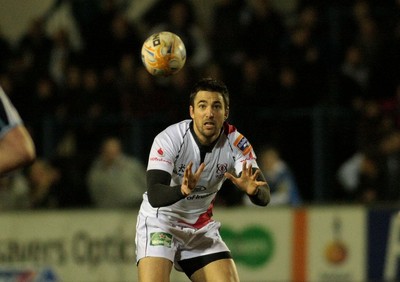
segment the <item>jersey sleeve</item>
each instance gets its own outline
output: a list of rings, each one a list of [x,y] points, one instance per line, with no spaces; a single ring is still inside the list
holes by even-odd
[[[158,170],[162,170],[172,174],[174,166],[174,159],[176,155],[174,152],[174,144],[170,135],[165,131],[157,135],[152,144],[149,156],[147,170],[151,170],[155,169]]]
[[[254,151],[252,146],[245,136],[236,131],[234,135],[233,148],[233,149],[235,156],[235,162],[234,169],[235,167],[235,172],[238,176],[242,171],[242,166],[244,161],[246,161],[248,165],[251,164],[253,168],[258,168],[258,165],[256,161],[256,155]]]
[[[17,111],[5,93],[1,87],[0,88],[0,138],[1,138],[10,130],[16,126],[21,124],[23,123],[21,118]]]

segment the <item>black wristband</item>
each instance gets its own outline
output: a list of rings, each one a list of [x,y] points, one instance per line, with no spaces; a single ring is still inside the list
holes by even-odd
[[[253,195],[248,194],[248,196],[253,197],[257,197],[259,192],[260,192],[259,186],[258,188],[257,186],[256,193]]]

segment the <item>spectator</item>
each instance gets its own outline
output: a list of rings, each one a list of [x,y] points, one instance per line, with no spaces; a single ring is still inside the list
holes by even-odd
[[[379,140],[375,140],[368,148],[361,150],[342,163],[337,172],[337,178],[339,186],[344,192],[347,199],[366,204],[371,204],[381,202],[394,202],[400,200],[400,132],[397,130],[391,130],[381,136]]]
[[[134,157],[128,156],[124,153],[120,139],[113,137],[109,137],[104,140],[101,146],[100,152],[90,168],[87,176],[87,180],[89,192],[94,204],[98,208],[129,208],[138,207],[142,200],[142,195],[146,189],[145,176],[145,169],[142,163]]]
[[[3,211],[16,210],[27,209],[30,207],[29,200],[29,188],[27,180],[22,171],[17,172],[0,178],[0,210]]]
[[[339,190],[344,193],[344,198],[349,199],[353,199],[356,192],[360,184],[360,178],[362,167],[362,165],[365,161],[367,157],[365,153],[361,152],[357,152],[340,164],[336,174],[336,180],[339,186],[337,190]]]
[[[62,184],[60,181],[60,171],[55,167],[48,161],[44,159],[38,158],[29,168],[27,174],[27,178],[29,186],[30,200],[30,209],[54,209],[59,207],[59,203],[60,201],[59,197],[60,187]]]
[[[67,65],[69,61],[75,60],[78,54],[78,50],[74,49],[71,43],[69,31],[62,28],[58,28],[53,34],[51,39],[53,44],[53,46],[50,52],[49,65],[48,73],[57,85],[59,87],[65,86],[66,81],[66,77],[65,77]]]
[[[356,45],[349,45],[345,51],[343,62],[341,64],[339,72],[339,87],[337,103],[342,106],[355,110],[357,106],[358,100],[365,100],[368,96],[369,82],[370,74],[370,70],[368,66],[365,61],[361,48]]]
[[[337,172],[337,180],[339,185],[339,189],[343,190],[345,200],[357,203],[367,204],[376,203],[380,198],[380,189],[383,185],[382,171],[380,165],[380,156],[378,150],[372,149],[368,149],[357,152],[341,164]]]
[[[270,205],[279,205],[298,206],[302,204],[302,200],[296,180],[291,170],[285,161],[281,158],[279,150],[273,146],[267,145],[262,148],[259,158],[258,156],[260,168],[270,187],[271,191],[271,198]]]
[[[55,117],[59,108],[59,99],[56,86],[53,80],[49,77],[41,77],[37,79],[34,88],[30,96],[26,98],[27,102],[32,108],[27,114],[26,119],[30,123],[31,127],[32,135],[37,145],[37,154],[43,156],[44,154],[43,150],[43,145],[45,142],[46,135],[41,134],[42,127],[44,123],[50,119]]]
[[[382,109],[376,100],[372,99],[369,99],[365,101],[361,101],[357,107],[358,113],[358,117],[356,123],[356,140],[358,148],[361,150],[369,149],[371,145],[377,146],[382,138],[393,126],[391,119],[383,114]]]
[[[376,153],[371,155],[367,153],[362,160],[360,165],[359,180],[359,184],[356,190],[356,197],[355,199],[357,203],[367,204],[371,204],[375,203],[379,201],[379,190],[383,182],[382,175],[379,164],[378,157]]]
[[[397,202],[400,200],[400,131],[394,130],[387,133],[382,139],[379,145],[380,152],[383,158],[382,165],[382,171],[384,179],[383,185],[377,186],[380,187],[379,199],[384,201]]]

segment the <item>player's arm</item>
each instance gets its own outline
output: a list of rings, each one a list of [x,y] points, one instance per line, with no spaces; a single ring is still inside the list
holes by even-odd
[[[167,206],[172,204],[186,197],[181,192],[181,185],[170,186],[171,176],[168,172],[161,170],[154,169],[152,170],[148,170],[146,174],[147,184],[147,194],[149,202],[153,208]]]
[[[196,186],[199,179],[205,167],[204,163],[200,164],[200,165],[194,173],[192,171],[193,163],[191,162],[186,166],[184,174],[182,178],[182,185],[170,186],[171,176],[168,172],[161,170],[147,170],[147,190],[148,197],[150,204],[154,207],[158,207],[167,206],[172,204],[186,197],[191,194],[193,190]]]
[[[255,205],[264,206],[268,205],[270,201],[270,188],[261,171],[259,171],[256,180],[261,182],[265,182],[265,184],[263,185],[258,186],[256,190],[254,195],[247,194],[250,199]],[[252,171],[254,175],[256,173],[258,169],[254,168],[253,167]]]
[[[226,172],[225,177],[233,182],[233,184],[248,195],[250,199],[255,205],[264,206],[268,205],[270,201],[270,190],[269,186],[261,172],[258,168],[252,168],[252,165],[247,166],[246,160],[243,163],[242,171],[240,172],[238,177],[236,177],[230,173]]]
[[[30,164],[35,160],[36,154],[34,144],[32,139],[30,135],[24,125],[21,124],[16,126],[6,133],[0,140],[0,176],[11,171],[16,169]]]

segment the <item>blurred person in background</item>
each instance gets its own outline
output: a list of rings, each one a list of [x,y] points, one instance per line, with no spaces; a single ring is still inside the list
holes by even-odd
[[[32,163],[36,156],[35,146],[30,134],[24,124],[19,114],[1,87],[0,88],[0,177],[4,174]]]
[[[69,62],[77,59],[79,52],[77,48],[74,48],[70,38],[71,36],[69,30],[64,28],[59,28],[51,35],[52,47],[50,53],[49,64],[48,69],[48,73],[51,78],[58,87],[63,87],[66,82],[66,71]]]
[[[302,204],[302,198],[299,192],[299,189],[295,177],[287,163],[282,159],[278,148],[271,145],[264,145],[259,154],[258,161],[262,172],[271,189],[271,198],[270,205],[279,205],[298,206]],[[245,203],[250,205],[250,203],[246,198]]]
[[[378,197],[377,188],[381,186],[383,182],[378,163],[378,155],[377,150],[360,150],[344,161],[339,167],[336,174],[338,186],[338,190],[344,194],[344,199],[348,201],[367,204],[377,201]]]
[[[22,170],[17,172],[0,178],[0,211],[21,210],[30,208],[29,195],[29,186],[26,178]]]
[[[131,208],[138,207],[142,200],[142,195],[146,189],[145,174],[145,169],[143,164],[137,159],[124,153],[120,139],[113,137],[107,137],[101,145],[100,152],[89,169],[87,177],[87,184],[91,198],[95,207],[100,208]]]
[[[375,140],[369,147],[365,147],[343,162],[340,166],[337,172],[337,178],[340,190],[341,188],[346,195],[346,199],[365,204],[370,204],[382,202],[398,202],[400,199],[400,131],[396,130],[389,130],[378,139],[380,140]]]
[[[55,209],[59,207],[61,198],[60,196],[61,188],[63,184],[61,180],[61,174],[58,168],[53,165],[47,160],[40,158],[38,158],[29,168],[26,175],[30,193],[29,200],[29,204],[31,209]]]
[[[381,166],[384,179],[383,187],[380,188],[379,199],[384,201],[388,201],[397,202],[400,200],[400,130],[392,130],[383,136],[383,137],[379,145],[380,152],[383,156]]]
[[[341,63],[339,74],[339,82],[338,84],[340,88],[338,92],[340,93],[337,100],[338,104],[352,109],[356,110],[360,100],[365,100],[368,96],[368,92],[370,73],[370,67],[366,64],[364,55],[360,47],[356,45],[351,45],[346,48],[343,60]]]

